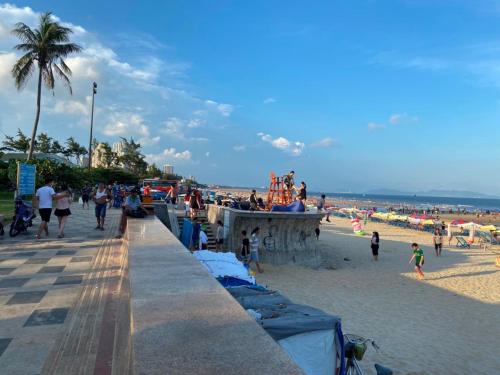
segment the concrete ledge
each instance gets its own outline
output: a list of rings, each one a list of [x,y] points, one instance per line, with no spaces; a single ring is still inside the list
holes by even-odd
[[[304,374],[279,346],[244,310],[186,249],[157,218],[130,219],[127,230],[128,241],[131,311],[133,365],[135,374],[268,374]]]

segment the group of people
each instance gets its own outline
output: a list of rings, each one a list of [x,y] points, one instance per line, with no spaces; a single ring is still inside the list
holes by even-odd
[[[409,261],[410,265],[413,261],[415,262],[414,269],[419,279],[424,279],[424,274],[422,270],[425,260],[423,251],[417,243],[412,243],[411,247],[412,251],[412,255]],[[372,254],[374,261],[378,261],[379,250],[380,242],[380,237],[378,232],[374,231],[372,234],[371,241],[370,240]],[[433,237],[433,242],[435,250],[436,257],[440,257],[442,251],[443,237],[439,228],[436,228]]]
[[[52,213],[58,218],[58,238],[63,238],[68,218],[71,214],[70,207],[73,201],[74,197],[72,192],[66,184],[60,184],[57,194],[54,188],[54,183],[53,178],[47,177],[45,180],[45,185],[37,189],[35,196],[35,206],[38,210],[41,219],[41,223],[37,232],[36,238],[39,240],[44,232],[47,238],[49,236],[48,227]],[[99,183],[96,189],[92,190],[87,184],[82,190],[82,202],[83,208],[89,208],[89,201],[92,200],[95,204],[95,215],[97,223],[95,230],[105,231],[104,225],[108,206],[115,200],[112,193],[112,190],[103,183]],[[134,188],[126,198],[121,206],[122,210],[117,238],[121,238],[126,229],[127,221],[127,217],[144,217],[147,213],[141,202],[139,188]],[[53,213],[54,200],[56,206]]]

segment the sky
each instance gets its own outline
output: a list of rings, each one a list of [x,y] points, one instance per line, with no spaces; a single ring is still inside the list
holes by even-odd
[[[18,42],[9,32],[17,21],[35,26],[40,12],[49,11],[61,22],[74,28],[73,40],[85,48],[82,53],[67,58],[72,74],[73,95],[58,81],[54,93],[44,89],[39,130],[61,140],[73,135],[81,144],[88,145],[92,81],[99,85],[95,101],[94,134],[99,141],[116,142],[120,136],[139,140],[149,163],[174,165],[176,173],[195,176],[200,182],[259,187],[268,185],[270,170],[282,174],[295,169],[297,179],[306,181],[310,190],[329,192],[362,192],[382,188],[409,191],[434,189],[475,191],[499,196],[500,129],[500,1],[421,0],[349,1],[184,1],[152,2],[75,0],[67,3],[40,1],[0,3],[0,130],[5,134],[15,134],[17,127],[30,134],[35,112],[35,76],[22,92],[15,89],[10,70],[18,56],[12,47]]]

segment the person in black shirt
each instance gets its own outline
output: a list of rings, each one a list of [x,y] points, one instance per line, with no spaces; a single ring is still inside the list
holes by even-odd
[[[291,190],[294,186],[294,171],[290,171],[287,175],[283,177],[283,181],[285,189],[287,190]]]
[[[253,189],[251,194],[250,197],[250,209],[251,211],[255,211],[258,210],[257,202],[256,191],[257,190]]]
[[[302,201],[305,205],[306,198],[307,200],[306,185],[304,181],[302,181],[300,187],[295,189],[298,193],[296,199]]]
[[[246,230],[243,230],[241,233],[243,237],[242,241],[241,254],[242,260],[244,263],[248,263],[250,259],[250,242],[248,236],[247,238],[247,234]]]

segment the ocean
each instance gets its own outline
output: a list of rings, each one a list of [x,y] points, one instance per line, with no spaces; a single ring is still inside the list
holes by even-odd
[[[402,204],[406,206],[415,206],[418,208],[429,208],[436,207],[443,208],[464,209],[468,211],[488,210],[493,211],[500,211],[500,199],[478,198],[437,197],[427,196],[391,195],[361,194],[339,193],[324,193],[328,198],[361,202],[368,207],[375,207],[380,204],[384,206],[391,205],[398,206]],[[321,193],[310,193],[311,196],[319,196]]]

